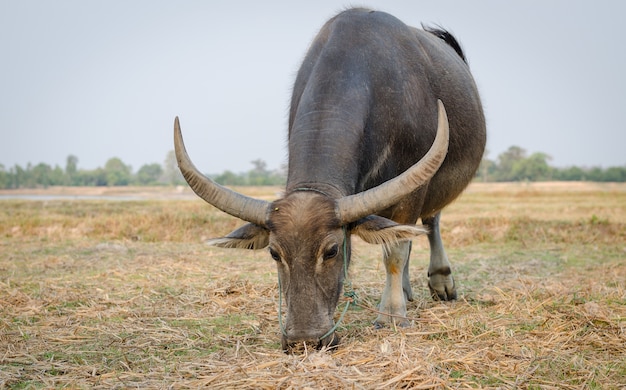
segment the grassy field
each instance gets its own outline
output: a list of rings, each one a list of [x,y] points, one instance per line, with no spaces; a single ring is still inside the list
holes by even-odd
[[[0,388],[244,388],[416,388],[625,389],[626,379],[626,185],[581,183],[539,183],[535,184],[473,184],[463,196],[443,212],[442,232],[458,285],[459,300],[448,303],[431,302],[426,283],[428,248],[426,238],[415,239],[411,270],[415,297],[408,309],[414,324],[409,329],[374,329],[371,324],[385,278],[380,249],[354,240],[355,251],[350,276],[361,306],[349,309],[338,331],[343,341],[338,349],[292,356],[281,352],[277,313],[277,277],[274,263],[265,251],[222,250],[205,246],[202,240],[226,234],[241,224],[191,196],[186,189],[107,189],[83,194],[97,196],[130,196],[133,200],[73,199],[76,189],[42,189],[38,195],[62,194],[67,198],[32,200],[0,199]],[[269,200],[277,194],[277,188],[240,189]]]

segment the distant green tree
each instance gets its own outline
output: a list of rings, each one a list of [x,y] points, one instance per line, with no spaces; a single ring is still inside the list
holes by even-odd
[[[217,175],[214,179],[214,181],[221,185],[234,186],[238,186],[247,185],[247,181],[245,176],[236,174],[231,171],[227,170],[222,173],[223,174]]]
[[[9,171],[11,179],[10,189],[11,188],[20,188],[22,184],[22,180],[24,176],[24,171],[22,167],[17,164],[15,164]]]
[[[510,181],[515,180],[513,170],[514,165],[525,158],[526,158],[526,150],[520,147],[516,146],[511,146],[508,150],[500,154],[497,159],[497,170],[495,174],[495,180],[500,181]]]
[[[163,176],[163,170],[160,164],[156,163],[143,165],[139,170],[136,175],[137,183],[141,185],[153,185],[158,184],[159,179]]]
[[[105,165],[104,169],[106,176],[106,185],[111,186],[125,186],[129,184],[131,180],[131,167],[123,163],[121,159],[115,157],[108,160]]]
[[[67,179],[67,185],[75,185],[78,183],[75,183],[76,178],[78,170],[78,158],[74,155],[68,155],[66,159],[66,165],[65,172]]]
[[[103,168],[98,168],[94,170],[78,170],[75,182],[78,183],[75,185],[86,186],[106,186],[108,183],[107,178],[107,174]]]
[[[553,170],[553,177],[555,180],[566,181],[584,181],[586,178],[586,172],[579,167],[574,166],[572,167],[562,168]]]
[[[50,180],[50,185],[57,186],[63,185],[67,185],[68,184],[68,180],[66,175],[64,171],[59,165],[55,165],[55,167],[51,170],[49,178]]]
[[[32,188],[36,187],[36,182],[33,176],[33,166],[31,162],[28,162],[25,169],[21,172],[20,177],[20,186],[23,188]]]
[[[12,180],[10,173],[6,170],[4,165],[0,163],[0,188],[5,189],[11,188],[11,178]]]
[[[599,182],[605,181],[604,180],[604,173],[601,167],[592,167],[591,169],[587,170],[587,174],[586,176],[588,181]]]
[[[262,185],[266,185],[270,184],[269,175],[266,162],[261,159],[258,159],[251,161],[254,167],[253,169],[249,171],[248,175],[249,185],[255,185],[257,186]]]
[[[515,161],[511,169],[511,179],[515,181],[537,181],[546,180],[551,177],[551,169],[547,161],[551,159],[551,157],[544,153],[534,153],[527,158],[523,158]]]
[[[167,184],[173,185],[177,185],[184,184],[185,181],[178,167],[177,161],[174,150],[170,150],[167,154],[164,162],[163,171],[162,181]]]
[[[286,183],[286,171],[282,170],[283,169],[279,169],[271,172],[270,173],[268,180],[268,185],[285,185]]]
[[[52,169],[48,164],[43,163],[39,163],[39,164],[32,168],[30,175],[32,181],[30,184],[31,187],[41,186],[45,188],[51,185],[50,178],[51,173]]]
[[[609,182],[626,182],[626,166],[622,167],[613,167],[607,168],[604,172],[604,176],[602,181]]]

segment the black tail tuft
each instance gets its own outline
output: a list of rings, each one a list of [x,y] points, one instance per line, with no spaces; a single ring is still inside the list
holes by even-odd
[[[423,29],[428,32],[443,40],[444,41],[455,50],[458,55],[463,59],[463,61],[467,63],[467,60],[459,43],[456,39],[451,33],[444,29],[439,26],[435,28],[422,25]]]

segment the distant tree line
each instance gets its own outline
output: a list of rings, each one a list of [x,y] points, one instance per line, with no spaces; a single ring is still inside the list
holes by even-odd
[[[219,184],[231,186],[253,186],[276,185],[284,185],[286,182],[287,171],[286,166],[282,166],[280,170],[271,171],[267,169],[267,164],[262,159],[258,159],[251,162],[253,164],[253,168],[247,172],[237,174],[228,170],[218,175],[210,175],[211,178]]]
[[[476,175],[478,180],[490,182],[521,181],[583,181],[606,182],[626,182],[626,166],[603,168],[598,167],[584,168],[575,166],[563,168],[552,167],[549,163],[551,157],[545,153],[537,152],[529,155],[525,149],[517,146],[511,146],[508,150],[500,154],[495,160],[483,159]]]
[[[165,185],[181,185],[186,182],[178,169],[174,152],[169,151],[163,164],[154,163],[141,166],[137,172],[133,172],[132,167],[116,157],[109,159],[103,167],[99,167],[93,170],[79,169],[77,156],[68,155],[64,169],[58,165],[53,167],[45,163],[40,163],[36,165],[29,164],[25,167],[17,165],[7,169],[4,165],[0,164],[0,188],[4,189],[27,188],[46,188],[50,186],[126,186],[133,185],[142,186]],[[237,174],[227,171],[220,175],[209,175],[219,183],[226,185],[277,185],[284,184],[286,180],[286,174],[282,171],[268,171],[265,161],[259,160],[252,161],[253,167],[249,172]]]
[[[64,169],[57,165],[53,167],[45,163],[35,165],[29,164],[25,167],[16,165],[8,169],[0,163],[0,189],[21,188],[44,188],[50,186],[76,186],[181,185],[185,182],[177,166],[174,151],[169,151],[163,164],[154,163],[141,166],[137,172],[133,172],[132,168],[117,157],[109,159],[104,166],[91,170],[79,169],[77,156],[68,155]],[[523,148],[514,145],[493,160],[484,158],[476,175],[476,181],[584,181],[607,182],[626,182],[626,166],[605,168],[595,167],[587,168],[575,167],[560,168],[549,166],[550,156],[540,152],[529,154]],[[241,173],[228,171],[215,175],[207,175],[220,184],[234,186],[285,185],[287,168],[283,166],[278,170],[269,170],[264,160],[258,159],[251,162],[253,166],[249,171]]]

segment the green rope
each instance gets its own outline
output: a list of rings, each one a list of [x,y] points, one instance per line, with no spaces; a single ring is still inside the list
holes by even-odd
[[[344,279],[343,284],[344,296],[346,299],[346,304],[338,320],[335,324],[329,331],[319,338],[319,342],[334,333],[340,325],[350,305],[350,304],[357,305],[357,293],[353,290],[351,282],[348,278],[348,268],[347,245],[347,231],[346,226],[343,226],[344,239],[343,248],[343,257]],[[278,275],[279,299],[279,311],[278,315],[279,319],[279,324],[282,334],[287,338],[287,334],[282,319],[282,289],[280,275]]]

